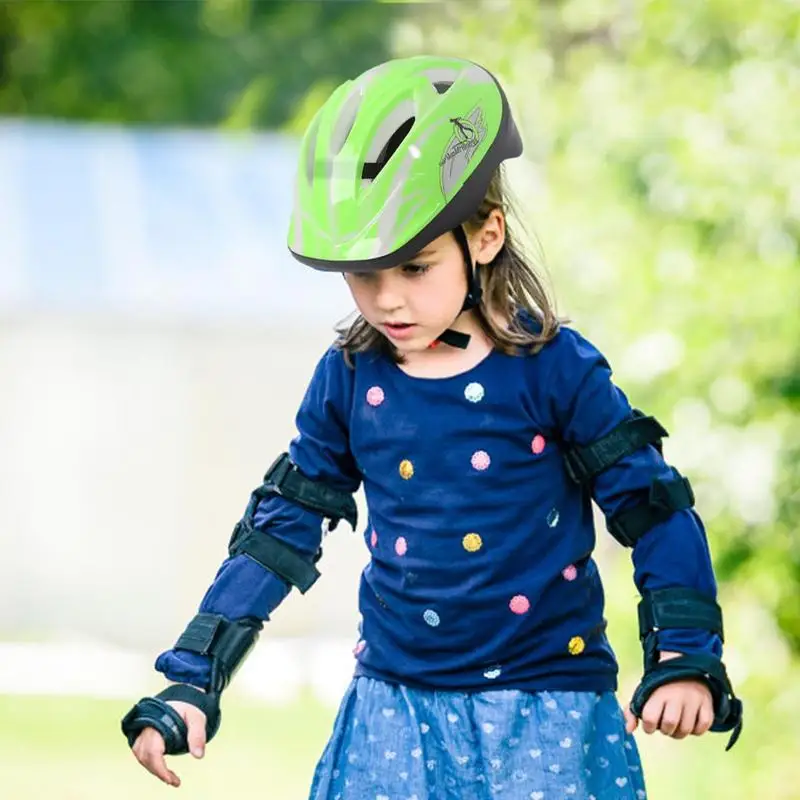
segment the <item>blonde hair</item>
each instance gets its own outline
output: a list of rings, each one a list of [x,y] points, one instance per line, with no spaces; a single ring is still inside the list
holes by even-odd
[[[463,224],[468,235],[480,229],[494,209],[501,211],[506,223],[504,244],[493,261],[477,270],[482,292],[480,304],[475,308],[476,316],[482,329],[497,350],[509,355],[532,354],[557,335],[561,322],[556,313],[554,302],[543,277],[545,270],[540,260],[536,262],[526,254],[509,225],[509,216],[513,211],[509,188],[501,166],[493,175],[483,201],[475,214]],[[402,357],[388,339],[358,314],[351,323],[344,321],[335,328],[338,335],[336,346],[343,350],[348,364],[352,365],[351,355],[367,351],[377,351],[401,363]],[[497,320],[508,324],[499,324]]]

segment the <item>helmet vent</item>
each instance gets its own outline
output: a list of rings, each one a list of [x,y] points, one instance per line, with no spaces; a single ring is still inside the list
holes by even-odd
[[[358,111],[361,105],[363,95],[361,89],[357,86],[350,94],[344,103],[340,114],[334,126],[331,141],[331,154],[338,155],[341,151],[354,125]]]
[[[365,162],[362,169],[362,179],[371,181],[375,179],[388,162],[391,157],[398,149],[410,131],[415,121],[415,117],[411,117],[404,122],[390,137],[377,158],[375,162]]]
[[[319,128],[319,118],[317,117],[313,122],[307,136],[306,150],[304,155],[306,178],[309,183],[313,183],[316,163],[316,147]]]
[[[453,85],[453,81],[436,81],[432,84],[436,90],[438,94],[442,95],[446,93],[451,86]]]

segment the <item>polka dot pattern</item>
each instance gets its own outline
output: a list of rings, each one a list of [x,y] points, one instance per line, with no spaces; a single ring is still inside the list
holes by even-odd
[[[432,627],[438,627],[440,623],[440,617],[435,611],[431,609],[427,609],[423,614],[423,618],[426,623]]]
[[[483,542],[479,534],[475,533],[468,533],[463,538],[462,545],[465,550],[469,552],[476,552],[481,549]]]
[[[568,644],[568,650],[571,655],[579,655],[584,651],[585,647],[585,643],[581,636],[576,636],[571,638]]]
[[[385,394],[383,390],[380,386],[373,386],[366,392],[366,399],[368,404],[373,407],[381,406],[385,399]]]
[[[474,469],[480,471],[485,471],[490,466],[491,462],[489,454],[483,450],[479,450],[474,452],[471,458],[471,464]]]
[[[478,405],[486,398],[486,387],[478,381],[471,381],[463,385],[463,396],[468,404]],[[397,531],[384,532],[389,537],[384,543],[383,551],[393,549],[396,556],[402,558],[408,554],[409,542],[404,536],[396,536]],[[507,601],[509,612],[522,617],[531,611],[532,601],[524,594],[512,595]],[[472,531],[463,535],[461,543],[464,554],[474,554],[484,549],[484,541],[479,533]],[[377,408],[386,403],[386,391],[378,384],[369,386],[364,395],[368,407]],[[492,458],[486,450],[478,449],[470,455],[471,468],[478,472],[486,472],[492,465]],[[531,454],[536,458],[547,450],[548,443],[544,435],[530,431],[528,440]],[[415,464],[410,458],[404,458],[399,463],[397,469],[402,480],[409,481],[415,477]],[[581,636],[573,636],[567,643],[568,653],[577,656],[584,652],[587,644]],[[422,619],[428,627],[437,628],[441,623],[440,613],[430,607],[422,612]],[[575,582],[580,574],[576,564],[569,564],[561,570],[561,576],[565,582]],[[560,510],[554,506],[545,515],[546,525],[553,530],[560,524]],[[496,664],[481,670],[485,681],[495,681],[502,673],[502,667]],[[378,532],[373,528],[368,536],[371,549],[377,549],[379,542]],[[357,659],[366,647],[366,640],[360,639],[352,652]],[[429,470],[422,470],[425,474],[413,484],[422,488],[426,478],[430,478]],[[502,471],[503,459],[496,453],[499,459],[493,469]],[[424,549],[424,541],[416,544],[422,553]],[[525,443],[527,437],[523,435],[521,444]],[[413,450],[409,455],[416,457]]]
[[[473,403],[478,403],[485,397],[485,390],[481,383],[475,382],[471,382],[465,387],[464,394],[467,400]]]
[[[512,612],[518,615],[522,615],[526,613],[530,610],[530,600],[524,595],[519,594],[513,597],[509,603],[509,607]]]

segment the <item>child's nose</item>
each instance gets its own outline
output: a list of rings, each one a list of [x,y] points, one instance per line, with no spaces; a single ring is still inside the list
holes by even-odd
[[[376,288],[375,303],[378,308],[385,313],[399,309],[404,304],[401,291],[397,281],[392,276],[384,274],[379,277]]]

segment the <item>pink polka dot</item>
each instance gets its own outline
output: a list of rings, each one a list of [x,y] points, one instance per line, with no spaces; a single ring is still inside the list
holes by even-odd
[[[533,454],[537,455],[541,454],[544,450],[546,445],[546,440],[542,435],[538,434],[533,438],[531,445],[531,449]]]
[[[521,615],[527,613],[530,608],[530,601],[525,595],[516,595],[510,600],[509,605],[511,611],[516,614]]]
[[[366,398],[369,405],[376,407],[382,404],[385,398],[384,392],[380,386],[373,386],[367,391]]]
[[[357,644],[353,650],[353,655],[356,657],[362,653],[366,646],[366,642],[364,640],[360,640]]]
[[[395,551],[398,556],[404,556],[406,553],[408,548],[406,539],[403,537],[398,537],[395,543]]]
[[[577,577],[577,569],[574,565],[570,564],[562,570],[562,575],[565,580],[570,581],[574,581]]]
[[[377,533],[373,528],[371,535],[371,545],[373,548],[377,546],[378,538]]]
[[[485,451],[479,450],[474,453],[471,458],[471,463],[473,468],[480,471],[486,470],[489,466],[491,462],[490,456]]]

